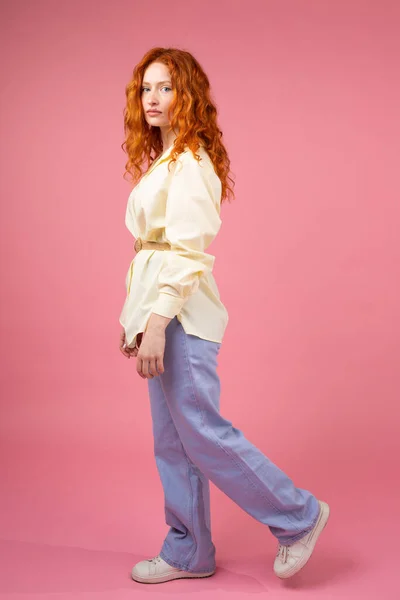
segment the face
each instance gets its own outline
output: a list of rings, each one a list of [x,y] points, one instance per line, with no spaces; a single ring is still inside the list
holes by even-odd
[[[144,73],[141,92],[142,104],[146,120],[151,126],[168,127],[170,123],[167,116],[169,107],[173,99],[174,95],[172,88],[170,75],[167,66],[161,63],[154,62],[148,66]],[[153,114],[148,112],[150,110],[159,111]]]

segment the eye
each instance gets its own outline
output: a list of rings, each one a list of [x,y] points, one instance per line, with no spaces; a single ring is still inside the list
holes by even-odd
[[[172,89],[172,88],[168,86],[164,86],[160,89],[166,89],[171,91]],[[142,87],[141,90],[142,92],[150,88],[145,87]]]

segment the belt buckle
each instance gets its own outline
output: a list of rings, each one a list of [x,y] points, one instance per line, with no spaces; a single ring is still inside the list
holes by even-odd
[[[134,247],[135,252],[139,252],[142,248],[142,242],[141,238],[137,238],[135,242]]]

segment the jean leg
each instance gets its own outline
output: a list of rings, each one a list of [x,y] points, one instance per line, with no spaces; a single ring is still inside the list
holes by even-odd
[[[199,469],[192,462],[185,451],[169,411],[158,376],[153,379],[148,379],[148,386],[153,427],[155,459],[164,491],[165,520],[170,527],[161,549],[160,555],[168,563],[185,571],[208,572],[215,568],[215,547],[211,538],[210,496],[209,481]]]
[[[253,444],[227,419],[220,414],[220,382],[217,370],[217,360],[220,344],[185,333],[181,324],[175,317],[166,328],[166,348],[164,358],[164,373],[158,376],[169,410],[186,453],[203,474],[252,517],[268,526],[272,534],[283,544],[291,543],[304,536],[314,525],[318,517],[319,507],[317,498],[309,491],[295,486],[293,482],[287,475]]]

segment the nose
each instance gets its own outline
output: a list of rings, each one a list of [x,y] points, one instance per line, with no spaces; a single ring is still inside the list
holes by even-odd
[[[153,92],[149,92],[147,96],[147,99],[149,107],[152,107],[156,105],[154,104],[157,104],[156,92],[154,90]]]

